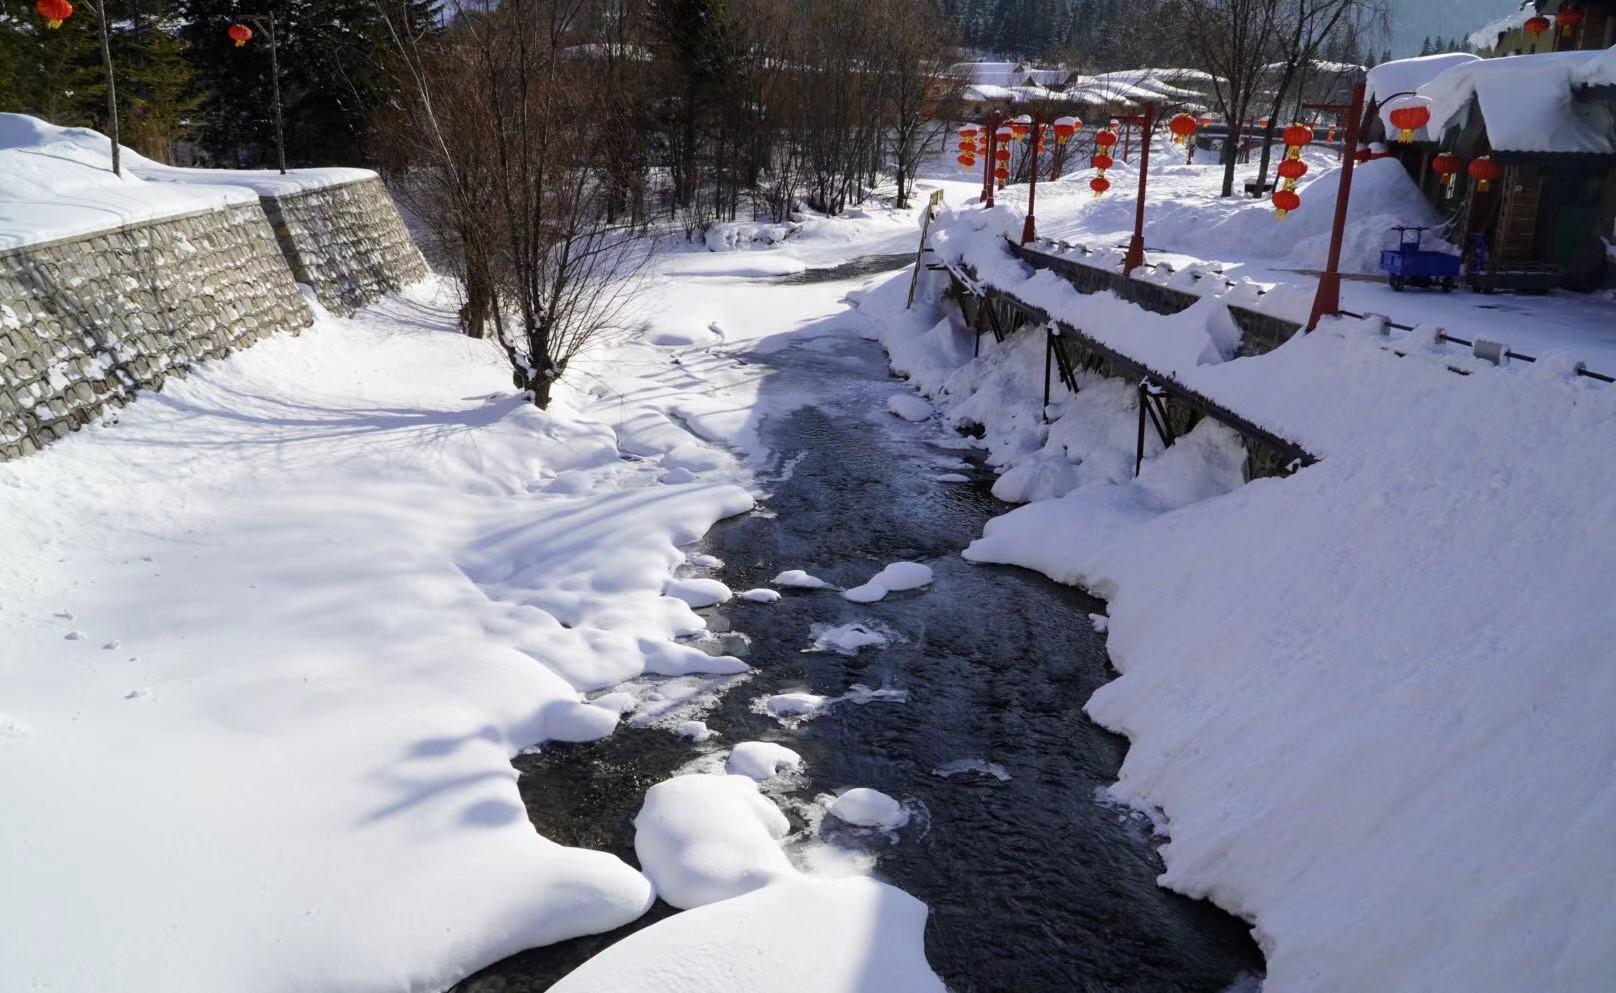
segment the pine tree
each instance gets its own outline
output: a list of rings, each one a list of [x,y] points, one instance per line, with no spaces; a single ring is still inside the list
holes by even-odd
[[[134,57],[120,63],[120,93],[126,93],[125,143],[147,157],[167,163],[174,163],[175,145],[196,129],[207,96],[196,87],[196,73],[185,57],[185,44],[158,21],[152,20],[140,30]]]

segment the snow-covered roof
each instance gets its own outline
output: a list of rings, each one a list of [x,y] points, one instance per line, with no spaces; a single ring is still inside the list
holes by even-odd
[[[1574,82],[1581,86],[1616,86],[1616,46],[1597,55],[1573,72]]]
[[[974,86],[1015,87],[1029,84],[1044,85],[1063,83],[1070,74],[1069,70],[1057,67],[1035,67],[1026,63],[998,62],[964,62],[951,65],[950,74]]]
[[[1521,9],[1490,22],[1469,35],[1467,41],[1473,48],[1488,49],[1496,45],[1502,35],[1522,27],[1527,21],[1537,14],[1533,0],[1523,0]]]
[[[1416,90],[1450,69],[1463,64],[1482,61],[1478,56],[1468,53],[1445,53],[1384,62],[1368,70],[1366,99],[1374,99],[1382,103],[1394,94]]]
[[[1609,104],[1601,101],[1576,99],[1574,89],[1588,78],[1605,78],[1612,66],[1611,53],[1603,51],[1566,51],[1462,62],[1418,88],[1419,95],[1431,100],[1431,122],[1426,131],[1435,137],[1448,128],[1465,125],[1472,105],[1479,107],[1490,146],[1496,151],[1616,154],[1616,133]]]

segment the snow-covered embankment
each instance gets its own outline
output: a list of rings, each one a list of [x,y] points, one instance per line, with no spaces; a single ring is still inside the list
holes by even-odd
[[[1169,819],[1163,883],[1251,918],[1269,960],[1268,991],[1601,989],[1616,972],[1616,907],[1609,899],[1616,873],[1602,827],[1616,812],[1616,734],[1611,733],[1607,702],[1616,697],[1615,620],[1606,593],[1616,578],[1616,462],[1600,456],[1616,441],[1616,391],[1573,375],[1570,360],[1551,354],[1535,365],[1492,369],[1416,335],[1408,358],[1394,356],[1370,324],[1336,320],[1265,355],[1232,360],[1215,297],[1170,318],[1150,315],[1107,294],[1083,297],[1050,273],[1033,274],[1008,257],[998,238],[1014,219],[1005,210],[946,216],[932,243],[992,281],[1319,454],[1322,461],[1291,478],[1240,484],[1238,444],[1226,429],[1205,423],[1165,452],[1156,447],[1133,480],[1131,388],[1088,376],[1041,419],[1042,338],[1030,329],[974,359],[956,311],[905,315],[899,279],[865,296],[862,310],[881,321],[892,361],[955,422],[980,422],[1006,498],[1035,501],[992,522],[967,558],[1025,565],[1110,599],[1109,647],[1120,676],[1088,701],[1088,713],[1133,740],[1115,794]]]

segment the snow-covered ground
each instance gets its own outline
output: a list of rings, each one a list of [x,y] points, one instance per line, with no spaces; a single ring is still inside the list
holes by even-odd
[[[878,321],[894,365],[939,407],[943,425],[981,423],[1001,498],[1032,502],[991,522],[966,558],[1027,566],[1107,597],[1110,654],[1122,676],[1093,695],[1087,712],[1132,740],[1115,797],[1167,818],[1164,885],[1212,900],[1252,921],[1268,959],[1267,991],[1604,989],[1616,971],[1616,860],[1601,834],[1616,810],[1616,740],[1606,711],[1616,689],[1616,619],[1605,592],[1616,579],[1616,462],[1616,389],[1573,375],[1574,359],[1541,333],[1528,340],[1543,361],[1495,368],[1417,332],[1390,351],[1375,322],[1338,319],[1263,356],[1236,359],[1222,300],[1250,300],[1249,287],[1205,279],[1204,301],[1173,317],[1150,314],[1109,294],[1083,296],[1051,273],[1026,270],[1002,246],[1021,216],[1004,207],[945,214],[931,241],[939,253],[1318,454],[1322,461],[1290,478],[1242,483],[1237,437],[1209,422],[1164,450],[1153,434],[1142,473],[1133,479],[1134,411],[1131,386],[1082,373],[1079,392],[1042,409],[1043,337],[1031,328],[972,359],[972,339],[950,306],[903,308],[906,286],[893,280],[859,297],[860,312]],[[1264,207],[1214,204],[1204,186],[1149,208],[1161,221],[1151,245],[1183,233],[1165,219],[1197,215],[1231,237],[1202,247],[1216,259],[1301,250],[1311,226],[1274,220]],[[1039,188],[1040,231],[1101,245],[1115,238],[1119,205]],[[1608,301],[1557,298],[1519,304],[1563,315],[1609,307]],[[1496,316],[1449,329],[1510,339]],[[1568,323],[1579,343],[1611,335],[1609,322]],[[935,301],[941,277],[927,275],[922,298]]]
[[[1042,411],[1042,340],[1027,331],[977,358],[931,274],[907,311],[908,272],[857,284],[783,285],[768,278],[915,248],[914,211],[715,227],[706,245],[660,257],[634,334],[575,363],[550,413],[514,401],[496,352],[453,331],[454,301],[431,285],[214,363],[35,457],[0,466],[0,795],[13,799],[0,826],[0,961],[16,983],[72,989],[437,989],[514,950],[628,923],[660,895],[687,910],[613,946],[556,987],[571,993],[643,989],[889,991],[940,991],[923,953],[924,905],[879,880],[830,878],[789,857],[769,784],[801,764],[764,742],[717,743],[700,723],[704,701],[747,679],[747,664],[718,652],[693,607],[732,593],[702,573],[714,563],[681,550],[721,517],[747,512],[769,481],[752,476],[761,423],[815,397],[769,389],[746,353],[876,334],[928,402],[891,408],[939,431],[978,422],[1004,498],[1027,503],[993,522],[967,557],[1030,567],[1109,597],[1108,641],[1121,677],[1094,694],[1089,713],[1133,739],[1115,797],[1149,811],[1170,834],[1163,882],[1251,919],[1269,959],[1268,991],[1602,989],[1616,970],[1616,861],[1602,831],[1616,811],[1616,741],[1605,712],[1616,693],[1608,550],[1616,544],[1616,391],[1570,375],[1570,355],[1496,369],[1426,341],[1398,359],[1368,325],[1338,320],[1263,357],[1235,359],[1223,299],[1306,299],[1301,250],[1320,191],[1281,229],[1263,204],[1220,203],[1208,193],[1209,169],[1163,170],[1150,244],[1222,262],[1236,281],[1170,319],[1021,270],[997,240],[1020,223],[1013,188],[1000,209],[943,215],[934,247],[1315,451],[1322,461],[1289,479],[1242,484],[1237,439],[1208,424],[1133,469],[1131,387],[1091,377]],[[509,757],[546,740],[594,740],[624,722],[676,728],[708,762],[652,789],[636,823],[643,874],[612,856],[553,845],[529,826]],[[1101,246],[1125,232],[1123,196],[1094,201],[1081,174],[1038,191],[1043,232]],[[1540,304],[1573,343],[1610,334],[1599,299],[1557,296]],[[830,815],[879,831],[906,814],[883,794],[850,791],[826,800]],[[851,597],[933,595],[915,563],[892,563]],[[802,634],[816,651],[879,651],[884,632],[846,624]],[[802,692],[757,701],[785,726],[856,698]],[[1384,288],[1352,283],[1347,303],[1415,323],[1422,297],[1354,301]],[[936,766],[936,775],[1011,773],[973,758]],[[770,584],[805,594],[823,584],[797,569]],[[941,183],[957,207],[975,187],[964,177]],[[1556,340],[1540,329],[1519,347],[1544,353]]]
[[[794,929],[818,920],[823,989],[938,990],[919,945],[924,906],[875,880],[827,880],[793,869],[770,831],[748,838],[770,869],[716,891],[700,853],[723,848],[745,825],[698,808],[664,849],[668,865],[693,864],[694,882],[544,840],[530,827],[509,758],[531,745],[608,736],[620,722],[682,728],[697,748],[700,709],[749,670],[720,651],[693,608],[730,595],[701,572],[715,563],[680,551],[718,520],[753,508],[757,486],[744,461],[763,416],[755,367],[731,355],[777,333],[826,334],[846,286],[783,288],[741,281],[748,259],[779,255],[786,271],[914,244],[909,215],[799,223],[789,253],[670,251],[642,303],[646,320],[638,332],[578,364],[549,413],[515,400],[495,348],[456,333],[453,296],[431,281],[343,321],[324,315],[301,337],[280,337],[201,369],[34,457],[0,466],[0,797],[0,960],[12,982],[66,989],[438,989],[517,950],[615,927],[641,916],[656,895],[743,893],[773,879],[768,895],[735,910],[749,925],[706,953],[731,955],[747,947],[771,971],[802,954]],[[639,939],[652,948],[696,924],[679,920]],[[692,951],[680,959],[699,974],[717,974],[718,963]],[[747,772],[782,758],[741,752]]]

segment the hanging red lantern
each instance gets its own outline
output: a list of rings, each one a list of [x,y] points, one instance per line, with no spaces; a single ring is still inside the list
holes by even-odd
[[[1431,160],[1430,167],[1433,172],[1445,178],[1456,174],[1465,167],[1464,161],[1457,156],[1450,153],[1442,153],[1437,155]]]
[[[1540,15],[1536,15],[1529,19],[1524,23],[1523,27],[1534,39],[1546,31],[1551,27],[1551,23],[1547,17]]]
[[[958,129],[958,133],[961,138],[965,140],[974,140],[980,130],[975,124],[966,124]]]
[[[1169,128],[1174,137],[1172,141],[1176,144],[1183,144],[1197,129],[1196,119],[1187,113],[1182,113],[1173,117],[1169,123]]]
[[[230,26],[227,31],[228,36],[234,41],[236,47],[242,47],[253,37],[253,33],[251,29],[245,25],[237,23]]]
[[[975,166],[976,160],[973,156],[965,154],[961,154],[957,159],[958,164],[964,168],[969,169]]]
[[[1097,146],[1102,149],[1107,149],[1115,146],[1119,142],[1119,137],[1115,131],[1108,129],[1100,132],[1096,135],[1095,140]]]
[[[1476,182],[1478,191],[1484,192],[1490,189],[1491,183],[1501,180],[1503,176],[1503,168],[1489,156],[1483,156],[1474,160],[1469,164],[1468,171],[1470,178]]]
[[[1102,176],[1095,176],[1090,183],[1090,187],[1096,196],[1102,195],[1109,190],[1111,184],[1109,180]]]
[[[1095,169],[1102,171],[1109,169],[1114,165],[1114,160],[1110,155],[1101,153],[1092,157],[1091,164]]]
[[[1282,141],[1286,146],[1299,148],[1310,144],[1315,136],[1312,129],[1304,125],[1297,123],[1286,128],[1282,134]]]
[[[39,0],[36,4],[36,11],[45,21],[47,29],[58,29],[62,23],[72,15],[74,8],[67,0]]]
[[[1008,126],[1002,126],[995,132],[995,136],[998,142],[1002,144],[1013,139],[1014,133],[1012,129]]]
[[[1273,194],[1272,201],[1276,209],[1276,217],[1283,220],[1290,212],[1299,208],[1301,204],[1301,197],[1292,190],[1282,188]]]
[[[1566,9],[1556,14],[1556,21],[1560,25],[1562,35],[1568,37],[1572,35],[1575,30],[1583,21],[1583,15],[1581,11],[1574,9]]]
[[[1001,166],[994,170],[994,174],[995,178],[1001,181],[1007,180],[1010,174],[1008,168]]]
[[[1431,115],[1426,101],[1418,98],[1419,102],[1399,106],[1390,110],[1387,116],[1393,126],[1398,129],[1397,141],[1406,143],[1414,140],[1415,132],[1423,127],[1430,121]]]
[[[1001,147],[995,151],[994,156],[997,161],[1002,162],[1008,162],[1011,157],[1011,153],[1009,149]]]
[[[1308,165],[1300,159],[1293,159],[1287,158],[1280,162],[1277,171],[1278,175],[1283,179],[1295,180],[1300,178],[1308,172]]]
[[[1082,126],[1081,120],[1073,116],[1063,116],[1052,122],[1057,144],[1063,144],[1079,131]]]

